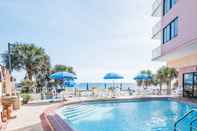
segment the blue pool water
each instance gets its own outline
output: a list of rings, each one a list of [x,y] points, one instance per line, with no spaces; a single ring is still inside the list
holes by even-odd
[[[57,115],[58,113],[62,119],[66,122],[76,131],[173,131],[174,123],[180,118],[187,112],[191,110],[193,107],[189,105],[169,100],[149,100],[145,101],[135,101],[113,102],[98,102],[74,105],[66,106],[57,110]],[[182,122],[179,126],[182,130],[180,131],[189,131],[188,126],[189,118],[195,118],[196,114],[192,116],[190,116]]]

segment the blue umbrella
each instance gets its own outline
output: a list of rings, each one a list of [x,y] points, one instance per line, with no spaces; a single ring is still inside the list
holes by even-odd
[[[135,78],[134,76],[134,80],[140,80],[144,82],[150,80],[152,80],[152,76],[148,74],[145,73],[142,73],[138,74]],[[144,83],[143,86],[144,88]]]
[[[107,79],[109,80],[110,78],[111,80],[118,79],[124,79],[124,77],[116,73],[107,73],[104,77],[104,79],[108,80]]]
[[[111,80],[124,79],[124,77],[116,73],[107,73],[104,77],[105,80]],[[113,83],[113,88],[114,86],[114,81]]]
[[[73,87],[77,84],[73,81],[64,81],[64,86],[67,87]]]
[[[148,75],[150,74],[140,73],[142,74],[138,74],[135,78],[134,76],[134,80],[144,80],[144,81],[148,80],[152,80],[152,76]]]
[[[49,76],[51,79],[58,80],[72,80],[77,79],[76,75],[72,74],[74,73],[66,72],[57,72],[55,73],[54,73]]]

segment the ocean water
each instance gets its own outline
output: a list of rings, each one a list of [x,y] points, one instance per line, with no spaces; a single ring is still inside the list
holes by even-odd
[[[76,87],[82,90],[85,90],[94,88],[94,87],[102,89],[113,87],[117,88],[121,88],[123,90],[127,90],[128,88],[132,89],[136,89],[137,87],[137,85],[133,83],[103,83],[99,82],[101,83],[80,83],[75,85],[75,87]]]

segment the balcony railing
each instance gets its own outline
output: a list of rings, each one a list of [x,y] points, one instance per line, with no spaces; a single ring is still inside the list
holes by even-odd
[[[162,0],[155,0],[152,5],[152,16],[157,17],[161,17],[162,15]]]
[[[153,26],[152,31],[152,39],[161,39],[162,29],[161,25],[161,21],[158,22]]]
[[[159,47],[158,47],[154,49],[153,48],[152,55],[152,60],[155,60],[161,56],[162,50],[161,52],[162,49],[160,45]]]

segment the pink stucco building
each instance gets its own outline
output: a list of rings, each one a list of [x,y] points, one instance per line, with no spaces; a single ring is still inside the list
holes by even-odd
[[[183,95],[188,96],[197,97],[197,12],[197,0],[154,0],[153,7],[152,16],[160,18],[159,22],[155,24],[153,28],[153,32],[152,39],[158,39],[162,44],[157,48],[153,50],[152,57],[153,61],[166,61],[168,66],[176,68],[179,72],[179,85],[183,87]]]

